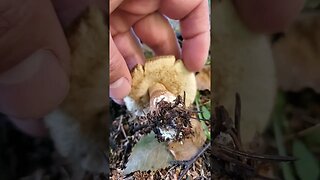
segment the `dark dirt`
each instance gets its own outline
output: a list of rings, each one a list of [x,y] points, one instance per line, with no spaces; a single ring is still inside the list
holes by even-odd
[[[37,170],[41,169],[43,172],[43,174],[52,173],[48,171],[55,171],[50,167],[55,163],[54,159],[59,157],[53,157],[56,155],[54,149],[53,144],[51,140],[47,138],[36,138],[30,137],[22,133],[15,128],[8,120],[5,116],[1,114],[0,117],[0,167],[0,179],[16,179],[28,176]],[[54,178],[59,178],[60,177],[59,173],[55,173]]]
[[[17,179],[28,180],[41,179],[64,180],[69,180],[73,174],[71,166],[66,159],[59,155],[59,153],[55,150],[53,142],[50,138],[34,138],[22,133],[9,121],[5,115],[0,114],[0,180],[13,180]],[[90,173],[85,173],[80,176],[83,180],[99,179],[107,179],[104,176]]]
[[[48,138],[36,138],[30,137],[20,132],[7,120],[6,116],[0,114],[0,179],[69,179],[70,170],[70,166],[65,159],[58,155],[54,148],[52,141]],[[276,160],[275,163],[263,161],[255,156],[261,157],[261,153],[277,154],[272,129],[270,129],[261,137],[257,138],[257,144],[263,144],[261,147],[253,143],[252,150],[257,153],[249,153],[237,155],[233,150],[237,150],[232,142],[232,138],[227,138],[218,133],[211,132],[211,135],[217,134],[221,137],[217,138],[217,142],[213,142],[213,147],[218,147],[209,149],[192,165],[187,173],[187,177],[196,177],[199,179],[210,179],[209,177],[216,179],[229,179],[232,177],[239,179],[244,176],[251,176],[256,173],[267,176],[279,176],[279,167]],[[320,95],[309,89],[296,93],[288,92],[284,94],[287,99],[286,110],[286,116],[288,120],[288,124],[292,131],[284,133],[289,148],[292,140],[296,138],[304,138],[306,134],[301,133],[306,129],[311,128],[320,123]],[[126,122],[131,118],[126,115],[125,108],[112,103],[111,108],[111,114],[115,120],[112,128],[119,128],[120,117],[122,117],[124,132],[128,132],[127,136],[130,143],[126,144],[122,142],[122,151],[118,151],[116,157],[121,158],[128,155],[134,143],[134,139],[129,138],[129,124]],[[155,172],[137,172],[131,175],[128,179],[133,178],[139,179],[143,178],[147,179],[153,177],[163,179],[177,178],[184,168],[183,166],[174,166]],[[121,176],[118,167],[122,167],[126,164],[117,163],[115,166],[111,166],[112,177],[116,179]],[[126,139],[121,129],[117,134],[116,141],[109,145],[113,148],[119,148],[119,143],[121,139]],[[320,151],[317,145],[310,144],[309,146],[312,152],[320,159]],[[86,174],[82,179],[93,179],[98,177],[91,174]],[[215,145],[220,142],[220,139],[227,148]],[[118,158],[114,159],[110,158],[111,161],[120,162]],[[207,93],[205,97],[211,97]],[[210,172],[210,167],[214,170]],[[227,131],[227,128],[221,128]],[[238,172],[247,172],[241,174]],[[253,171],[252,167],[256,168]]]
[[[196,114],[194,110],[187,110],[184,105],[183,99],[180,95],[173,104],[163,101],[161,101],[157,104],[158,110],[147,114],[145,117],[140,117],[133,120],[130,116],[128,112],[117,117],[113,123],[113,125],[110,136],[110,142],[112,149],[110,156],[110,165],[111,171],[110,178],[113,179],[123,178],[130,179],[175,179],[179,177],[179,175],[184,169],[185,164],[174,164],[170,167],[152,172],[140,172],[140,171],[132,173],[125,177],[121,174],[123,168],[124,169],[133,146],[138,142],[141,137],[152,131],[155,133],[159,142],[164,141],[168,141],[168,139],[164,139],[161,135],[159,128],[167,129],[171,128],[177,130],[176,136],[171,141],[179,141],[188,136],[192,135],[191,124],[189,119],[191,118],[192,114]],[[187,177],[194,179],[210,179],[210,160],[207,152],[198,158],[197,158],[195,162],[191,164],[187,173]]]

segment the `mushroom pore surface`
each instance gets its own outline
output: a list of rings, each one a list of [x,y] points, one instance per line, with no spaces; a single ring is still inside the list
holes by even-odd
[[[154,101],[153,100],[150,105],[150,99],[154,98],[156,102],[162,99],[172,102],[178,95],[184,97],[185,92],[185,103],[186,107],[190,106],[194,100],[196,93],[196,81],[194,73],[187,70],[181,60],[176,60],[174,56],[159,56],[147,60],[144,66],[141,65],[137,65],[131,74],[132,76],[132,87],[131,91],[128,96],[124,98],[124,100],[128,110],[136,115],[140,116],[150,111],[150,106],[153,107],[152,105]]]

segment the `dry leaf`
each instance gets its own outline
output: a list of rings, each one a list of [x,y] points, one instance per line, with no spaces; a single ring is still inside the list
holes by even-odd
[[[320,93],[320,13],[316,14],[305,14],[299,17],[294,24],[290,27],[288,31],[283,38],[279,39],[273,46],[273,52],[276,66],[278,82],[281,89],[289,91],[298,91],[304,88],[313,88],[316,92]]]
[[[273,179],[275,179],[275,170],[272,164],[270,163],[262,163],[257,166],[257,171],[259,175]]]
[[[203,129],[201,124],[200,121],[193,119],[191,119],[192,129],[194,132],[194,136],[191,135],[191,136],[182,141],[184,143],[178,142],[174,142],[168,143],[169,149],[170,151],[174,156],[176,160],[188,160],[192,158],[199,150],[202,147],[206,140],[206,136]]]
[[[130,156],[128,160],[128,162],[124,171],[124,174],[128,174],[132,172],[140,170],[142,171],[146,171],[150,170],[152,171],[167,167],[171,164],[168,163],[173,160],[171,155],[168,151],[167,148],[166,143],[162,142],[160,144],[156,138],[155,139],[155,135],[152,131],[150,134],[146,135],[139,140],[139,141],[134,147]]]
[[[206,65],[196,76],[197,89],[200,90],[211,90],[211,69],[210,65]]]

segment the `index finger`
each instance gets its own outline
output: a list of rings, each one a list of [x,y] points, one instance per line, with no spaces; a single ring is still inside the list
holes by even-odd
[[[203,66],[207,58],[209,50],[210,42],[210,28],[209,9],[208,0],[194,0],[190,1],[180,0],[162,0],[161,3],[160,11],[169,17],[173,19],[180,20],[181,34],[184,40],[182,46],[182,58],[187,69],[191,71],[199,71]]]

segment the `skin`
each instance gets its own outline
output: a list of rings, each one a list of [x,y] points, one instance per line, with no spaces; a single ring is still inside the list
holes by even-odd
[[[89,4],[95,4],[105,10],[106,0],[2,0],[0,6],[0,112],[6,114],[19,129],[28,134],[36,136],[45,135],[46,131],[41,118],[56,108],[63,100],[68,92],[69,84],[68,76],[69,72],[70,51],[63,30],[69,26]],[[131,77],[129,71],[137,64],[143,64],[145,60],[137,39],[139,38],[153,49],[157,55],[173,54],[183,59],[186,66],[189,70],[194,71],[201,69],[207,56],[210,42],[210,32],[207,1],[199,0],[188,1],[178,0],[109,0],[110,30],[110,96],[121,104],[121,99],[129,93],[130,89]],[[252,0],[245,0],[241,4],[239,0],[234,1],[240,16],[252,31],[271,33],[284,28],[291,22],[302,7],[302,0],[295,0],[285,3],[274,0],[270,1],[266,0],[260,1],[271,11],[262,11],[264,6],[257,4]],[[182,32],[184,39],[182,51],[180,50],[172,30],[163,15],[180,20]]]
[[[210,24],[208,6],[208,1],[204,0],[195,0],[191,1],[177,0],[138,0],[140,1],[128,0],[123,1],[115,0],[111,0],[110,9],[110,95],[115,101],[120,102],[122,98],[129,94],[131,81],[130,70],[137,64],[143,64],[145,60],[139,43],[138,38],[154,50],[157,55],[174,55],[178,58],[182,58],[187,68],[192,71],[200,70],[204,64],[208,54],[210,39]],[[184,39],[182,51],[180,50],[176,39],[175,34],[168,21],[164,16],[179,20],[181,24],[181,33]]]
[[[68,28],[70,25],[89,4],[96,4],[102,7],[107,7],[103,4],[104,0],[94,1],[96,0],[4,0],[0,2],[0,97],[0,112],[6,114],[16,125],[20,129],[30,135],[45,135],[46,131],[41,118],[47,114],[59,105],[65,97],[68,91],[69,85],[68,75],[69,71],[70,52],[64,32],[62,28]]]

